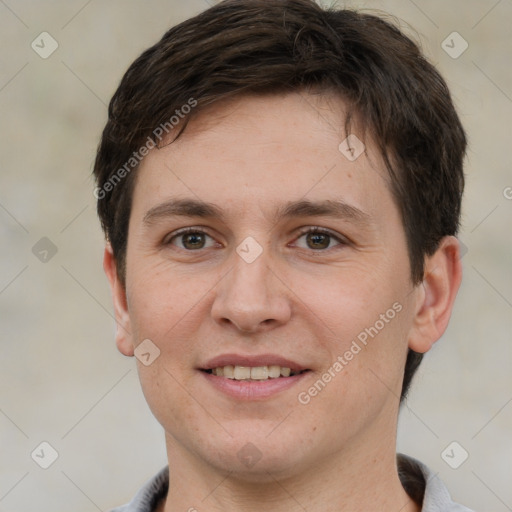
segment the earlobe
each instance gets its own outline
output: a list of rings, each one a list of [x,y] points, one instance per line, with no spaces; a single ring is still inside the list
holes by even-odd
[[[134,348],[131,333],[130,319],[128,311],[125,288],[118,276],[116,262],[111,245],[107,243],[104,251],[103,266],[104,270],[110,285],[114,307],[116,326],[116,344],[118,349],[123,355],[130,356],[134,356]]]
[[[460,250],[458,240],[452,236],[447,236],[441,240],[439,247],[435,253],[426,259],[424,278],[417,291],[417,306],[412,329],[409,336],[409,347],[416,352],[423,353],[427,352],[446,330],[453,308],[454,303],[462,278],[462,266],[460,260]]]

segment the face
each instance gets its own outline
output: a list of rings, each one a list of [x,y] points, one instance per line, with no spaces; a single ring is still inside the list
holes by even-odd
[[[371,140],[354,130],[365,143],[366,152],[357,157],[359,146],[353,142],[354,154],[343,145],[344,105],[338,98],[305,94],[245,97],[203,111],[176,142],[148,154],[137,172],[128,237],[125,290],[115,284],[119,330],[116,343],[122,352],[130,356],[138,346],[145,364],[137,360],[141,384],[149,406],[166,431],[168,450],[175,456],[213,469],[235,471],[249,478],[264,478],[266,474],[293,475],[319,463],[330,465],[363,449],[370,453],[394,440],[398,405],[406,353],[416,335],[415,316],[425,295],[423,287],[412,287],[404,227],[391,194],[387,174]]]

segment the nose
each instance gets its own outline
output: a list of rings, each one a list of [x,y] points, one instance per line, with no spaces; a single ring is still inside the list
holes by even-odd
[[[268,255],[265,250],[256,260],[249,263],[237,254],[234,254],[234,265],[217,287],[217,292],[212,307],[211,314],[215,321],[222,324],[229,325],[244,333],[253,333],[265,331],[285,324],[291,318],[291,292],[284,283],[284,279],[273,269]]]

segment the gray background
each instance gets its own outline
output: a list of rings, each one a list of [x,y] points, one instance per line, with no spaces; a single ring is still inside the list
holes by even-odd
[[[45,512],[106,510],[129,500],[143,482],[166,464],[162,429],[152,417],[140,391],[134,361],[120,355],[113,344],[114,324],[108,287],[101,268],[103,240],[95,212],[91,172],[95,149],[106,118],[106,106],[128,64],[172,25],[208,7],[204,0],[178,1],[0,0],[0,104],[2,135],[0,139],[0,231],[2,250],[0,273],[1,340],[0,363],[0,511]],[[464,279],[449,329],[423,363],[399,425],[399,450],[424,460],[446,482],[454,498],[478,510],[512,511],[511,465],[512,455],[512,383],[511,379],[512,267],[512,176],[510,170],[510,116],[512,109],[511,46],[512,0],[408,1],[352,1],[343,5],[388,11],[402,20],[404,30],[415,37],[446,78],[470,138],[461,239],[469,251],[463,256]],[[40,468],[30,455],[45,440],[58,452],[58,459],[47,469]],[[441,44],[455,30],[470,44],[464,54],[452,59]],[[58,49],[44,60],[30,46],[46,30],[58,43]],[[440,455],[453,440],[459,443],[451,457],[452,465],[466,449],[470,458],[453,470]],[[31,249],[45,236],[58,248],[54,256],[46,240]],[[460,50],[461,39],[444,43]],[[207,500],[198,509],[209,509]]]

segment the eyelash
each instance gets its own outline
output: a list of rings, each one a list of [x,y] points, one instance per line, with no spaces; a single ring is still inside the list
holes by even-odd
[[[330,231],[328,229],[317,226],[311,226],[300,231],[296,239],[297,240],[306,234],[312,233],[315,234],[325,234],[337,241],[341,246],[348,245],[348,241]],[[192,233],[197,234],[204,234],[212,238],[214,238],[205,230],[193,227],[187,227],[189,228],[184,228],[172,234],[164,240],[164,245],[172,245],[173,240],[181,236]],[[314,252],[326,252],[334,248],[329,248],[325,249],[321,249],[317,250],[313,249],[308,249]],[[181,250],[189,252],[197,252],[202,249],[193,250],[178,248]]]

